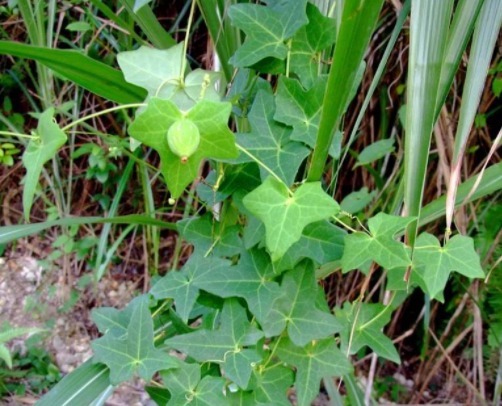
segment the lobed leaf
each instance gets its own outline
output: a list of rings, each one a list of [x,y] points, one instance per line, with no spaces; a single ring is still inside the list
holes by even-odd
[[[201,377],[201,367],[197,364],[189,364],[179,361],[178,368],[162,372],[161,375],[167,389],[169,390],[171,397],[166,406],[190,405],[199,406],[228,405],[229,403],[224,394],[223,390],[225,383],[223,378],[209,376]]]
[[[395,235],[403,230],[413,219],[379,213],[368,220],[368,224],[370,233],[360,232],[356,232],[347,236],[345,240],[345,248],[343,256],[341,260],[343,273],[344,272],[359,268],[368,261],[374,261],[386,269],[409,266],[411,262],[410,256],[407,247],[402,243],[395,240]]]
[[[413,267],[412,280],[418,283],[431,298],[435,298],[442,299],[442,293],[445,287],[451,272],[455,271],[470,278],[482,278],[485,276],[481,266],[479,257],[474,248],[474,244],[472,238],[460,235],[455,235],[442,247],[438,239],[432,235],[427,233],[423,233],[417,238],[413,255]]]
[[[118,53],[117,59],[127,81],[147,90],[148,94],[147,100],[151,98],[169,99],[182,110],[188,110],[197,104],[198,100],[220,101],[221,97],[217,91],[215,84],[220,78],[219,73],[197,69],[187,74],[182,70],[185,65],[184,46],[183,42],[166,49],[155,49],[143,46],[135,50]]]
[[[276,111],[274,115],[275,120],[293,127],[293,131],[290,136],[291,140],[302,142],[314,149],[316,140],[323,105],[323,101],[327,78],[326,76],[322,76],[316,80],[308,90],[304,90],[301,84],[296,80],[281,76],[277,90],[276,101]],[[330,147],[330,156],[337,156],[336,147],[333,143]],[[334,142],[338,141],[334,138]]]
[[[310,261],[302,261],[295,269],[284,274],[281,286],[284,293],[274,304],[270,313],[262,327],[267,337],[280,335],[286,327],[289,337],[295,345],[303,346],[313,340],[322,339],[340,331],[341,325],[335,317],[328,311],[319,309],[316,305],[315,299],[318,294],[318,288],[313,267]]]
[[[335,343],[333,338],[327,338],[323,340],[314,341],[304,346],[300,347],[294,344],[290,339],[286,338],[281,341],[277,349],[277,354],[281,360],[295,366],[296,370],[295,386],[297,394],[297,401],[299,406],[310,406],[313,399],[317,396],[321,379],[325,377],[330,378],[336,376],[342,376],[352,371],[352,366],[345,356],[338,348]]]
[[[204,158],[227,159],[236,157],[238,153],[235,144],[234,136],[227,126],[231,108],[230,103],[218,102],[203,100],[199,102],[187,112],[182,112],[172,101],[154,98],[149,101],[147,108],[135,119],[129,128],[129,134],[134,138],[157,151],[160,157],[161,163],[160,169],[165,179],[173,198],[179,197],[186,186],[197,177],[199,166]],[[198,128],[200,133],[200,143],[198,149],[185,161],[170,150],[167,140],[167,131],[174,122],[183,117],[189,118]]]
[[[256,344],[263,334],[252,326],[247,319],[246,310],[240,305],[236,299],[227,299],[224,304],[221,315],[221,324],[217,330],[211,331],[202,328],[192,333],[176,336],[166,340],[165,344],[172,348],[182,351],[199,362],[215,362],[221,364],[226,376],[242,388],[246,388],[250,379],[254,364],[261,360],[261,356],[256,349],[244,348]]]
[[[238,264],[229,268],[223,267],[216,269],[209,273],[205,273],[200,277],[196,281],[197,286],[201,289],[224,298],[235,297],[240,297],[246,300],[249,309],[260,323],[264,323],[271,309],[273,304],[282,294],[278,283],[273,281],[276,276],[268,255],[263,250],[255,249],[243,251]]]
[[[362,348],[366,346],[370,347],[378,356],[385,358],[399,364],[400,358],[391,339],[384,334],[382,330],[390,321],[391,309],[379,304],[354,302],[344,304],[343,309],[337,309],[335,313],[339,321],[343,323],[343,328],[340,335],[342,344],[342,349],[344,352],[349,351],[349,354],[355,354]]]
[[[175,300],[176,310],[185,324],[188,321],[189,317],[200,291],[197,282],[198,278],[203,278],[205,274],[211,275],[215,272],[217,273],[220,269],[227,270],[230,266],[231,262],[211,256],[207,258],[199,254],[193,254],[184,266],[181,271],[171,271],[165,276],[160,279],[152,288],[149,292],[157,299],[171,299]]]
[[[291,72],[297,74],[303,86],[309,88],[314,85],[315,80],[319,76],[322,53],[327,48],[335,43],[336,33],[336,20],[323,16],[317,7],[308,2],[306,11],[309,22],[308,24],[300,28],[293,38],[291,46],[290,67]]]
[[[261,90],[257,94],[250,112],[248,116],[252,131],[249,133],[240,133],[237,137],[238,143],[255,157],[257,158],[260,164],[260,170],[262,181],[270,175],[269,170],[275,174],[288,185],[292,184],[300,166],[309,153],[309,149],[302,144],[291,139],[291,129],[275,121],[274,116],[275,109],[273,96],[270,91]],[[242,153],[238,162],[249,162],[254,159]]]
[[[236,67],[243,67],[250,66],[266,58],[286,59],[288,48],[285,41],[292,37],[301,26],[306,24],[308,20],[305,12],[306,0],[283,0],[279,2],[270,2],[269,6],[252,4],[236,4],[229,8],[228,14],[233,24],[246,33],[246,39],[244,43],[231,58],[230,62]]]
[[[300,259],[309,258],[313,260],[318,264],[324,264],[341,259],[344,248],[344,240],[347,232],[325,220],[309,224],[306,226],[299,241],[292,245],[276,265],[275,271],[278,272],[288,269],[292,269]]]
[[[280,259],[291,246],[301,238],[303,229],[309,224],[326,219],[336,214],[339,210],[338,204],[322,190],[320,182],[303,183],[291,196],[287,187],[272,177],[268,177],[262,185],[244,197],[243,203],[248,210],[265,224],[266,234],[266,244],[274,262]]]
[[[114,334],[108,333],[102,337],[92,342],[91,346],[94,352],[94,358],[96,362],[101,362],[107,365],[110,369],[110,380],[114,385],[131,379],[136,373],[142,378],[146,380],[150,380],[155,372],[171,368],[175,368],[178,364],[166,352],[159,350],[154,347],[153,335],[153,322],[151,314],[148,307],[148,297],[144,297],[143,299],[135,302],[130,321],[127,327],[127,332],[126,337],[118,337]]]
[[[206,256],[210,254],[220,257],[231,257],[240,253],[242,248],[241,240],[238,234],[240,229],[236,226],[225,226],[221,223],[215,220],[211,214],[207,214],[200,218],[194,217],[181,220],[177,222],[177,227],[179,232],[183,238],[194,246],[196,253]]]

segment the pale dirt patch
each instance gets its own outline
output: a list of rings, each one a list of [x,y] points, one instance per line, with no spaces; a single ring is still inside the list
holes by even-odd
[[[122,308],[131,300],[136,290],[135,284],[130,281],[117,281],[111,278],[105,278],[99,283],[97,288],[87,291],[71,311],[64,313],[58,312],[64,302],[62,290],[59,286],[57,271],[44,272],[35,258],[28,256],[13,256],[9,258],[0,258],[0,325],[7,322],[16,327],[32,327],[47,328],[48,334],[40,345],[45,347],[54,358],[55,363],[63,374],[71,372],[93,354],[89,344],[96,332],[90,319],[89,301],[94,301],[103,306]],[[106,404],[110,406],[140,406],[153,404],[142,388],[142,384],[138,381],[121,385],[109,399]],[[24,405],[33,404],[36,400],[35,396],[27,396],[0,400],[1,405]],[[23,352],[25,348],[25,337],[9,342],[10,350]]]

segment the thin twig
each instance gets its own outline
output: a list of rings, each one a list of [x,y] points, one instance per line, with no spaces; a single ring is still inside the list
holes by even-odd
[[[436,337],[432,332],[430,328],[429,329],[435,341],[437,342],[440,349],[443,354],[437,361],[434,366],[431,367],[428,374],[424,380],[418,392],[415,396],[415,400],[421,398],[423,393],[427,387],[429,382],[436,373],[448,354],[452,352],[464,339],[474,329],[472,324],[459,334],[447,348],[446,350],[442,346],[439,341]]]
[[[429,327],[429,332],[443,354],[444,359],[446,359],[452,368],[457,374],[462,381],[470,388],[475,396],[480,400],[482,405],[487,405],[485,398],[479,393],[477,389],[465,376],[458,368],[455,363],[448,354],[449,351],[445,350],[441,343],[437,338],[431,329]],[[464,331],[472,330],[473,326],[471,325],[468,330]]]

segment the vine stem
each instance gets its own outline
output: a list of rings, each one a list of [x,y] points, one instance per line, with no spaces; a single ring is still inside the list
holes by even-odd
[[[287,43],[288,51],[286,61],[286,77],[288,77],[289,79],[290,73],[290,67],[291,53],[291,49],[292,41],[290,38]]]
[[[282,334],[274,344],[274,346],[268,358],[264,364],[263,365],[263,370],[266,370],[267,365],[268,366],[276,352],[279,344],[283,337]]]
[[[358,231],[346,224],[337,217],[335,216],[330,217],[337,223],[341,225],[341,226],[354,233],[358,232]]]
[[[247,150],[247,149],[236,143],[236,147],[252,159],[260,166],[268,172],[278,181],[283,184],[284,184],[283,180],[270,168],[253,154]],[[289,194],[293,195],[293,193],[290,188],[288,188]]]
[[[36,139],[40,138],[39,136],[23,134],[14,132],[4,131],[0,131],[0,135],[10,136],[14,136],[20,138]]]
[[[394,291],[390,299],[388,304],[384,307],[384,309],[373,318],[359,327],[361,329],[362,329],[366,328],[372,324],[386,313],[387,310],[391,307],[396,296],[396,291]]]
[[[180,83],[184,83],[184,73],[186,68],[187,58],[186,59],[188,44],[188,39],[193,21],[193,17],[195,12],[196,1],[192,0],[190,11],[187,24],[185,37],[183,47],[183,57],[181,62]]]
[[[70,123],[61,129],[65,132],[69,129],[81,123],[93,118],[101,116],[107,114],[111,112],[118,111],[130,108],[135,108],[144,107],[148,104],[142,103],[130,103],[132,104],[127,104],[113,107],[85,116]]]

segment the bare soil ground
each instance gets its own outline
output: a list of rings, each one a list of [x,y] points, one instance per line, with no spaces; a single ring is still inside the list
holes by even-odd
[[[44,272],[36,259],[30,256],[12,256],[8,258],[0,258],[0,325],[7,322],[14,326],[46,328],[47,332],[39,344],[48,350],[60,371],[65,375],[92,356],[90,343],[96,334],[90,319],[90,309],[86,308],[82,302],[91,300],[89,296],[81,299],[71,310],[65,313],[58,311],[64,305],[66,289],[57,278],[57,272]],[[95,289],[86,292],[96,302],[103,306],[122,307],[129,302],[135,292],[135,286],[131,281],[119,282],[111,278],[104,278]],[[108,406],[149,405],[150,401],[139,382],[122,385],[107,402]],[[0,400],[0,404],[11,405],[33,404],[36,399],[36,394]],[[10,343],[10,350],[22,352],[26,351],[25,338],[20,338]]]

